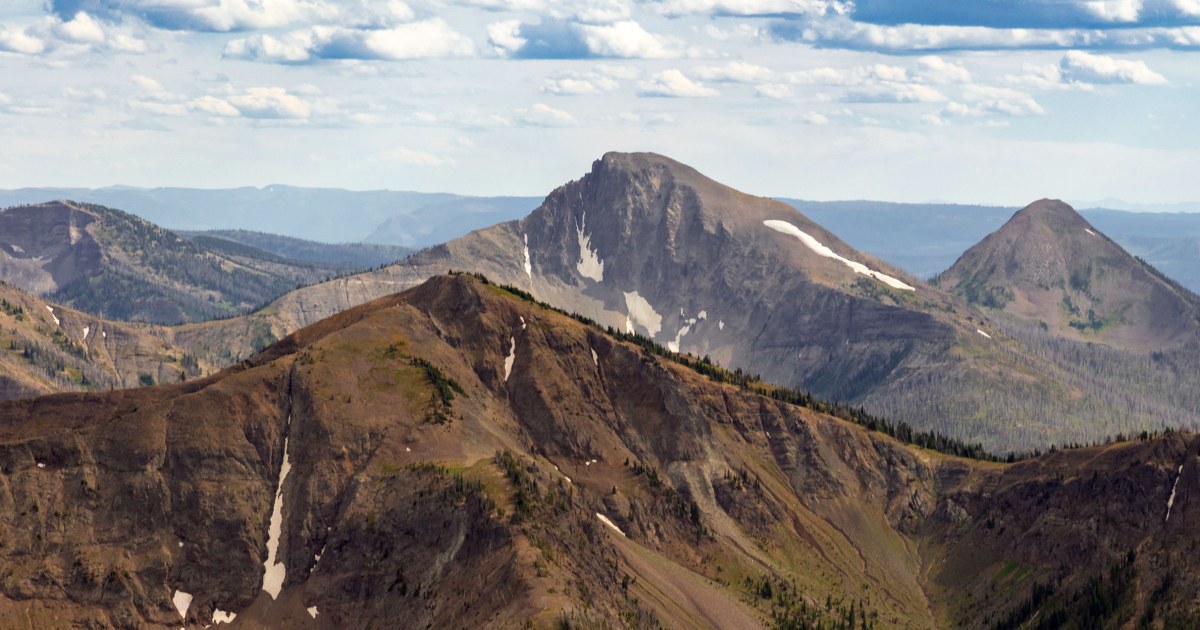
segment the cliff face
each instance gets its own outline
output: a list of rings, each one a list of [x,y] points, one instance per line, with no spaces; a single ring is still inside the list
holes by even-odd
[[[839,615],[852,603],[884,627],[973,626],[1016,610],[1038,580],[1056,578],[1046,605],[1071,606],[1070,592],[1136,548],[1137,585],[1121,601],[1125,611],[1185,612],[1198,581],[1181,551],[1195,540],[1185,527],[1198,486],[1195,437],[1174,435],[1149,442],[1059,453],[1016,465],[981,464],[920,450],[833,418],[720,383],[467,276],[440,277],[400,295],[383,298],[300,330],[250,361],[205,380],[108,394],[69,394],[0,404],[0,625],[20,623],[170,627],[207,625],[230,617],[249,627],[422,626],[550,627],[561,619],[643,628],[649,624],[754,627],[788,615]],[[1171,566],[1178,568],[1170,600],[1148,597]],[[1019,580],[998,576],[1010,561],[1029,567]],[[1009,595],[997,599],[990,588],[1001,582]],[[1163,514],[1175,480],[1172,516]]]

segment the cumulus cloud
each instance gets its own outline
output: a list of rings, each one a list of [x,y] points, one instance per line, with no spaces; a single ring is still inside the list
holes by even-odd
[[[1170,27],[1135,27],[1115,29],[1079,28],[998,28],[994,26],[975,26],[913,23],[881,24],[858,21],[845,16],[837,15],[824,18],[781,20],[770,25],[770,33],[778,41],[799,42],[818,47],[881,52],[891,54],[964,50],[1077,49],[1132,49],[1161,48],[1195,50],[1200,47],[1200,26]],[[955,4],[942,2],[939,6]]]
[[[577,121],[572,115],[565,111],[557,109],[543,103],[537,103],[528,108],[517,111],[517,121],[521,124],[529,126],[546,127],[561,127],[575,125]]]
[[[225,32],[281,28],[296,25],[322,24],[364,28],[383,28],[414,19],[415,15],[411,8],[400,0],[93,0],[50,0],[49,7],[54,14],[65,20],[81,10],[110,21],[119,21],[126,18],[138,19],[158,28],[174,30]]]
[[[841,99],[847,102],[878,103],[929,103],[945,101],[947,97],[939,91],[926,85],[901,83],[883,83],[877,85],[848,91]]]
[[[1009,88],[992,86],[970,85],[963,90],[963,98],[967,103],[951,102],[942,111],[942,117],[981,117],[990,115],[1008,117],[1020,117],[1041,115],[1045,114],[1044,108],[1032,98],[1029,94]]]
[[[724,82],[747,83],[769,80],[773,74],[771,70],[762,66],[743,62],[734,61],[721,66],[703,66],[691,69],[690,74],[700,80],[711,82]]]
[[[755,92],[757,96],[765,98],[780,99],[790,98],[793,94],[793,87],[787,84],[771,83],[756,85]]]
[[[621,0],[458,0],[460,4],[481,8],[492,11],[531,13],[556,19],[598,24],[627,20],[632,16],[628,3]]]
[[[844,14],[848,12],[851,3],[832,0],[643,0],[644,3],[652,7],[658,12],[671,17],[694,15],[739,16],[771,16],[820,15],[828,13]]]
[[[543,91],[551,94],[572,96],[581,95],[591,95],[613,91],[619,86],[619,82],[612,78],[596,72],[568,72],[546,80],[542,87]]]
[[[1169,83],[1164,76],[1152,70],[1142,61],[1116,59],[1112,57],[1092,54],[1080,51],[1070,51],[1064,55],[1060,63],[1061,75],[1064,81],[1081,83],[1159,85],[1164,85]]]
[[[925,56],[918,59],[918,74],[923,78],[936,83],[966,83],[971,81],[971,74],[966,68],[959,64],[947,61],[937,56]]]
[[[658,97],[702,97],[717,96],[719,92],[689,78],[676,68],[657,73],[651,80],[640,82],[638,92],[639,96]]]
[[[541,59],[618,58],[643,59],[660,59],[681,57],[688,53],[685,43],[676,38],[662,36],[647,32],[637,21],[625,20],[601,24],[593,24],[550,18],[528,23],[517,20],[510,20],[494,23],[488,26],[489,42],[497,54],[514,58]]]
[[[1157,26],[1179,26],[1200,24],[1200,7],[1188,0],[1023,0],[1018,8],[1004,0],[956,0],[952,2],[929,2],[925,0],[856,0],[850,13],[856,21],[888,25],[912,24],[967,26],[981,26],[997,28],[1119,28],[1134,25]]]
[[[134,34],[132,28],[103,23],[87,13],[80,10],[65,18],[54,15],[47,16],[23,27],[0,25],[0,52],[5,52],[31,56],[57,54],[70,56],[95,51],[141,53],[146,51],[147,44]]]
[[[380,29],[357,29],[341,27],[317,26],[284,34],[278,37],[265,33],[232,40],[225,46],[224,57],[274,63],[302,63],[323,60],[406,60],[445,57],[460,57],[473,55],[474,46],[470,39],[456,31],[439,17]]]

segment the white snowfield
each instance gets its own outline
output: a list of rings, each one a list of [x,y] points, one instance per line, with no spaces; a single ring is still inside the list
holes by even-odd
[[[1084,231],[1091,235],[1096,236],[1097,234],[1090,229],[1086,228],[1084,228]]]
[[[311,617],[315,619],[319,615],[318,606],[313,606],[306,609],[306,610]]]
[[[49,311],[50,315],[54,322],[56,326],[60,325],[61,323],[59,319],[55,314],[54,308],[48,305],[46,305],[47,310]]]
[[[212,623],[213,625],[225,623],[233,623],[238,614],[215,609],[212,618]]]
[[[515,337],[510,337],[510,349],[509,353],[505,359],[504,365],[505,369],[505,381],[507,381],[511,373],[515,360]]]
[[[86,340],[90,332],[90,326],[85,326],[83,330],[83,340]]]
[[[583,215],[583,223],[576,228],[577,236],[580,252],[580,258],[577,262],[577,269],[580,274],[597,282],[602,282],[603,278],[604,264],[600,259],[597,252],[591,249],[590,236],[585,234],[586,226],[586,215]]]
[[[288,446],[289,438],[285,437],[283,457],[272,512],[269,523],[268,540],[268,556],[264,563],[263,589],[269,593],[273,600],[277,598],[280,592],[286,576],[286,565],[281,562],[277,562],[277,554],[282,531],[282,520],[284,484],[291,466],[288,454]],[[291,417],[288,417],[287,427],[290,428]]]
[[[593,362],[596,367],[598,367],[598,356],[593,347],[591,350],[591,354]]]
[[[805,232],[790,223],[780,220],[765,220],[764,225],[773,230],[796,237],[811,250],[820,256],[840,261],[857,273],[866,275],[897,289],[915,292],[915,288],[893,277],[871,269],[864,264],[844,258]]]
[[[636,290],[632,292],[623,292],[626,302],[628,315],[626,324],[627,332],[634,333],[634,325],[640,325],[646,329],[652,338],[660,332],[662,323],[662,318],[653,308]]]
[[[614,531],[622,536],[625,536],[624,532],[609,519],[604,515],[597,512],[596,515],[599,520]]]
[[[1179,481],[1182,475],[1183,465],[1181,464],[1178,469],[1176,479],[1173,485],[1171,493],[1168,499],[1166,514],[1164,521],[1164,523],[1169,521],[1172,507],[1176,497],[1176,492]]]
[[[532,281],[532,269],[530,253],[528,245],[528,235],[524,233],[524,270]]]
[[[190,594],[182,591],[176,590],[173,596],[173,603],[181,618],[186,618],[186,614],[194,597]]]
[[[980,335],[986,338],[991,339],[992,339],[991,335],[984,331],[980,329],[977,329],[976,332]]]

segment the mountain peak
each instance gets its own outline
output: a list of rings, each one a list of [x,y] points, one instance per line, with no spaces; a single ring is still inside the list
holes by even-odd
[[[1072,207],[1061,200],[1044,198],[1031,203],[1016,213],[1010,222],[1014,225],[1019,225],[1025,222],[1043,223],[1055,228],[1072,227],[1086,228],[1091,229],[1090,223]]]
[[[1173,283],[1093,228],[1090,223],[1069,205],[1059,200],[1039,199],[1017,212],[1005,225],[968,250],[938,280],[941,287],[958,294],[973,303],[1005,312],[1070,337],[1099,341],[1126,348],[1159,348],[1173,345],[1196,334],[1200,304],[1196,297]]]

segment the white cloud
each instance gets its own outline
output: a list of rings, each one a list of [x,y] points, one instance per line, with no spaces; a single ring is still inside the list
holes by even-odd
[[[105,34],[99,23],[90,17],[87,13],[78,12],[71,21],[57,23],[54,27],[55,31],[62,39],[73,42],[96,44],[102,43],[105,39]]]
[[[652,79],[639,83],[638,94],[642,96],[659,97],[703,97],[716,96],[720,93],[716,90],[691,80],[678,69],[669,69],[656,74]]]
[[[1092,83],[1115,83],[1149,85],[1164,85],[1169,83],[1164,76],[1152,70],[1142,61],[1122,60],[1107,56],[1092,54],[1080,51],[1070,51],[1065,54],[1060,63],[1062,79],[1069,82]]]
[[[690,74],[700,80],[712,82],[728,82],[749,83],[768,80],[774,75],[771,70],[762,66],[743,62],[734,61],[721,66],[703,66],[691,69]]]
[[[809,112],[802,114],[799,118],[800,122],[811,125],[825,125],[830,122],[827,116],[817,112]]]
[[[969,103],[950,102],[942,111],[942,117],[981,117],[990,115],[1008,117],[1021,117],[1042,115],[1046,113],[1043,107],[1028,94],[1011,88],[977,85],[970,85],[963,89],[963,98]]]
[[[671,17],[698,15],[753,16],[790,14],[797,15],[820,15],[828,13],[845,13],[848,9],[848,3],[825,0],[649,0],[647,3],[653,6],[658,12]]]
[[[262,34],[230,41],[224,49],[224,57],[278,63],[296,63],[332,59],[382,60],[407,60],[446,57],[464,57],[474,54],[474,46],[470,39],[456,31],[439,17],[383,29],[356,29],[340,27],[318,26],[285,34],[279,37]]]
[[[849,91],[843,96],[843,100],[850,102],[889,103],[928,103],[946,101],[945,95],[931,87],[919,84],[893,83],[883,83],[873,86]]]
[[[446,160],[433,154],[427,152],[411,149],[404,147],[397,147],[383,154],[388,159],[408,165],[417,166],[439,166],[445,164]]]
[[[47,43],[43,40],[30,34],[25,29],[8,29],[0,28],[0,52],[7,52],[28,55],[37,55],[46,51]]]
[[[1124,23],[1134,23],[1138,21],[1143,6],[1144,0],[1091,0],[1083,3],[1084,7],[1096,17],[1105,22]]]
[[[557,19],[596,24],[609,23],[629,19],[631,15],[630,5],[623,0],[458,0],[460,4],[496,11],[530,13]]]
[[[487,26],[487,30],[489,41],[496,53],[502,55],[510,55],[516,53],[527,44],[528,40],[521,36],[522,21],[516,19],[492,23]]]
[[[929,81],[937,83],[966,83],[971,81],[971,74],[966,68],[959,64],[947,61],[937,56],[925,56],[918,59],[918,75]]]
[[[787,84],[769,83],[757,85],[755,89],[756,95],[764,98],[783,99],[790,98],[793,94],[793,87]]]
[[[568,73],[565,75],[548,79],[543,85],[542,90],[548,93],[559,95],[591,95],[615,90],[620,84],[614,79],[594,73]]]
[[[313,110],[312,105],[308,102],[280,87],[250,87],[243,93],[231,96],[226,100],[238,110],[242,116],[250,118],[277,119],[304,119],[309,118]]]
[[[634,21],[627,20],[610,24],[580,26],[584,42],[590,52],[596,56],[605,57],[653,59],[675,58],[683,54],[683,46],[677,41],[659,37],[646,31],[641,25]]]
[[[576,124],[576,120],[572,115],[565,111],[557,109],[543,103],[537,103],[526,109],[518,110],[517,115],[518,121],[525,125],[543,127],[556,127],[571,126]]]
[[[209,95],[206,95],[189,102],[187,106],[189,110],[223,117],[236,117],[241,115],[240,111],[226,100]]]

